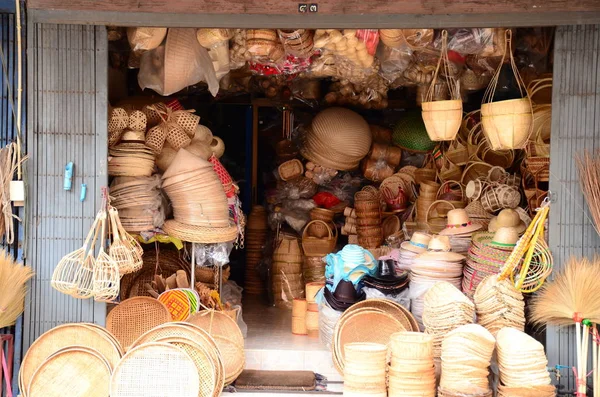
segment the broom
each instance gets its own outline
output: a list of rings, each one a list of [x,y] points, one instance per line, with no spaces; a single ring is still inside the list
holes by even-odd
[[[587,150],[576,156],[576,162],[578,169],[581,188],[593,219],[596,232],[600,234],[600,207],[599,203],[600,197],[600,150],[594,154],[590,154]],[[594,335],[592,347],[593,353],[593,361],[594,365],[593,372],[594,397],[600,397],[600,373],[599,368],[600,364],[598,350],[598,333],[596,327],[596,323],[593,326]]]
[[[577,396],[586,396],[586,378],[587,348],[589,341],[589,324],[600,322],[600,283],[596,280],[600,279],[600,263],[596,259],[593,264],[589,259],[570,258],[561,272],[557,274],[553,281],[544,285],[537,296],[533,298],[531,306],[531,321],[538,325],[552,324],[561,327],[575,323],[576,329],[577,359]]]
[[[24,303],[26,292],[25,283],[32,278],[34,274],[31,268],[17,263],[13,259],[6,251],[0,249],[0,328],[14,325],[17,319],[24,310]]]

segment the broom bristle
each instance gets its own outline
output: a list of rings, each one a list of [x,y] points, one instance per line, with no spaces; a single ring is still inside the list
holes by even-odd
[[[34,273],[30,267],[24,266],[15,262],[9,254],[5,250],[0,250],[0,328],[14,325],[17,319],[22,313],[24,309],[24,303],[26,292],[25,283],[32,278]]]
[[[570,258],[563,269],[557,274],[552,282],[547,283],[533,299],[531,306],[531,320],[534,324],[541,325],[550,324],[560,326],[566,326],[574,323],[573,319],[575,314],[584,319],[588,319],[593,322],[600,322],[600,282],[600,261],[597,257],[592,263],[589,259]]]

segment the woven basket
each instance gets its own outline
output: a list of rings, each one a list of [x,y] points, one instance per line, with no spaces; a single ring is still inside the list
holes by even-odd
[[[278,169],[279,174],[282,180],[287,181],[294,178],[302,176],[304,172],[304,168],[300,160],[294,159],[295,160],[290,160],[281,164]]]
[[[456,208],[449,202],[444,200],[435,200],[429,207],[427,211],[425,221],[429,227],[429,231],[436,234],[440,232],[446,228],[447,222],[447,217],[441,214],[446,214],[451,210]],[[441,206],[445,207],[440,212],[437,208]],[[437,216],[432,216],[432,211],[436,211]]]
[[[321,208],[314,208],[314,209],[310,211],[311,220],[319,220],[327,222],[332,222],[334,218],[335,214],[333,211],[327,209]]]
[[[463,172],[462,168],[454,164],[447,159],[446,159],[443,164],[440,170],[439,175],[440,180],[444,182],[449,181],[460,181]]]
[[[531,102],[524,83],[518,71],[512,52],[512,31],[508,28],[505,32],[506,49],[501,61],[485,93],[481,108],[483,131],[492,149],[496,150],[503,149],[519,149],[524,148],[532,132],[533,114]],[[521,94],[523,98],[492,102],[505,59],[508,53],[513,73]]]
[[[302,263],[302,251],[299,244],[298,240],[295,236],[283,233],[277,241],[276,247],[273,253],[273,260],[277,262]]]
[[[303,232],[302,239],[302,245],[305,256],[325,256],[333,251],[337,242],[337,229],[334,227],[335,233],[332,229],[326,222],[318,220],[313,220],[307,224]],[[324,238],[316,238],[308,236],[308,231],[311,225],[317,223],[325,226],[328,232]]]
[[[460,181],[463,186],[466,186],[470,181],[483,178],[483,180],[487,178],[489,172],[493,167],[492,165],[482,162],[469,162],[465,168],[462,176]]]
[[[166,139],[170,146],[177,150],[189,146],[191,142],[191,138],[187,135],[185,131],[182,127],[175,123],[169,123],[166,128]]]
[[[466,144],[459,135],[457,138],[449,143],[449,147],[445,150],[444,155],[449,161],[459,166],[464,166],[468,162],[469,156],[468,150]]]

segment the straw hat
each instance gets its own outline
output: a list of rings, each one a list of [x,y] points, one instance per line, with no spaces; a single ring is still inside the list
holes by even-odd
[[[496,246],[502,248],[506,247],[507,248],[514,247],[519,239],[519,234],[515,228],[509,227],[501,227],[496,231],[492,240],[490,243],[490,246]]]
[[[459,262],[465,260],[465,256],[455,253],[451,252],[451,248],[450,241],[448,236],[434,235],[431,239],[429,243],[427,252],[420,254],[417,258],[420,260],[432,260],[450,262]]]
[[[478,224],[473,224],[470,219],[468,213],[463,209],[453,209],[448,212],[447,217],[447,224],[446,228],[440,232],[440,235],[454,235],[471,233],[476,231],[482,228],[482,225]]]
[[[401,244],[401,249],[413,252],[419,254],[427,251],[428,246],[431,239],[431,235],[423,232],[415,232],[411,237],[410,241],[406,241]]]
[[[513,228],[519,233],[523,233],[526,229],[526,224],[521,219],[517,211],[513,209],[504,209],[495,217],[491,219],[488,229],[491,232],[496,232],[500,228]]]

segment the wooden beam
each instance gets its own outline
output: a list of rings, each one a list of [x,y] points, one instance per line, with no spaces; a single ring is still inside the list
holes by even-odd
[[[397,14],[428,15],[510,13],[584,12],[600,11],[600,1],[596,0],[421,0],[288,0],[90,0],[28,0],[28,9],[50,10],[103,11],[196,14],[239,14],[240,19],[245,14],[284,15],[299,15],[299,3],[318,4],[318,12],[314,14],[306,13],[307,20],[313,15],[382,15]]]

